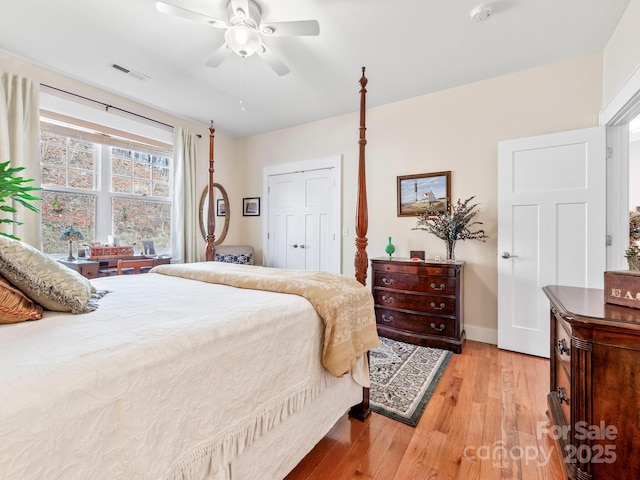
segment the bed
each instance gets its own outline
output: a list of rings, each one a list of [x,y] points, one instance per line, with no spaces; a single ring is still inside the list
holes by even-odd
[[[366,191],[359,181],[356,280],[317,272],[297,275],[260,267],[209,262],[187,265],[162,265],[145,275],[108,277],[87,281],[71,270],[62,274],[81,285],[71,300],[55,298],[71,309],[87,311],[79,315],[64,311],[44,311],[42,320],[0,325],[0,470],[3,479],[202,479],[223,480],[284,478],[346,412],[364,420],[368,414],[368,374],[367,351],[374,346],[375,318],[366,287]],[[364,102],[366,80],[363,68],[361,81],[360,176],[364,177]],[[214,237],[207,238],[207,258],[215,253]],[[213,127],[211,133],[210,184],[213,185]],[[343,304],[336,303],[337,291],[350,292]],[[9,283],[21,284],[9,274]],[[72,302],[79,298],[87,301],[80,305]]]

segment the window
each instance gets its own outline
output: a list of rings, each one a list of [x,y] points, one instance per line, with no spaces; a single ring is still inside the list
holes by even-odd
[[[71,224],[83,232],[84,243],[95,242],[106,243],[108,234],[118,236],[121,245],[133,245],[136,252],[142,251],[142,240],[153,240],[157,253],[170,253],[171,243],[171,153],[140,143],[132,142],[76,126],[53,121],[43,118],[41,122],[42,220],[43,252],[53,254],[68,252],[68,244],[59,239],[61,232]]]

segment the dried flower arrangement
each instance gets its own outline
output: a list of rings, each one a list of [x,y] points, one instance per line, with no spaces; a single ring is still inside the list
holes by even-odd
[[[484,242],[488,236],[483,229],[471,230],[470,227],[477,225],[482,225],[482,222],[476,220],[472,221],[479,211],[476,209],[479,203],[469,204],[476,196],[472,196],[463,201],[458,199],[455,205],[450,206],[449,210],[444,212],[435,211],[428,208],[418,216],[417,224],[414,230],[424,230],[445,241],[447,249],[447,260],[455,260],[454,251],[457,240],[478,240]]]
[[[640,270],[640,249],[637,244],[638,240],[640,240],[640,213],[635,211],[629,211],[629,247],[625,252],[625,256],[627,259],[630,270]]]

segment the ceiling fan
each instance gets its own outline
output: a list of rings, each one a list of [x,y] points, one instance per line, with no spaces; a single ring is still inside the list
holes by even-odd
[[[262,38],[272,36],[319,36],[319,23],[315,20],[310,20],[275,22],[262,22],[260,8],[254,0],[230,0],[227,9],[227,20],[222,20],[213,18],[206,15],[161,1],[156,1],[156,8],[161,12],[204,23],[217,28],[225,29],[224,43],[217,48],[204,65],[217,68],[232,51],[243,58],[257,53],[279,76],[285,75],[291,71],[264,43]]]

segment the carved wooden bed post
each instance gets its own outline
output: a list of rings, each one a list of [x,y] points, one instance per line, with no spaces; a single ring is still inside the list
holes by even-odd
[[[208,200],[208,208],[207,219],[208,217],[206,240],[206,261],[213,261],[215,257],[215,228],[214,181],[214,134],[215,130],[212,119],[211,124],[209,129],[210,133],[209,142],[210,147],[209,158],[209,167]]]
[[[368,242],[366,235],[368,228],[368,219],[365,166],[366,126],[366,92],[367,79],[365,76],[365,67],[362,67],[362,75],[360,81],[361,86],[360,95],[360,109],[359,146],[358,181],[357,185],[358,191],[356,210],[356,236],[355,243],[356,247],[355,262],[355,275],[357,280],[364,285],[366,285],[367,272],[368,266],[368,258],[366,250]]]
[[[365,158],[366,134],[366,86],[368,81],[365,75],[365,67],[362,67],[362,75],[360,81],[361,86],[360,95],[360,106],[359,149],[358,178],[357,188],[358,188],[356,211],[356,238],[355,243],[356,247],[355,262],[355,277],[362,284],[366,286],[366,282],[368,265],[368,259],[366,248],[368,243],[366,235],[368,228],[368,213],[366,189]],[[363,388],[363,401],[359,404],[352,407],[348,415],[364,422],[371,413],[369,406],[369,388]],[[369,353],[367,353],[367,362],[369,359]]]

